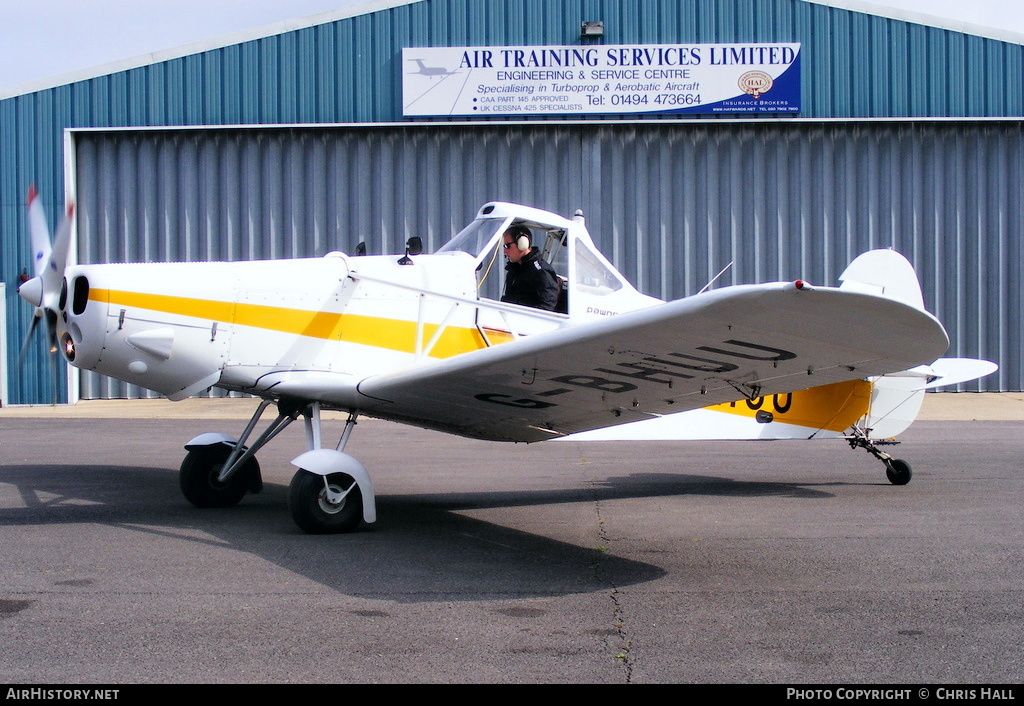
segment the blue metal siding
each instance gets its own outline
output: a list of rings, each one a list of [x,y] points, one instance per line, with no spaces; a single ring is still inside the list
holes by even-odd
[[[401,119],[400,51],[403,46],[459,44],[579,44],[578,27],[581,18],[604,19],[607,28],[602,43],[799,41],[805,45],[803,117],[1019,116],[1022,102],[1019,80],[1024,53],[1019,45],[792,0],[651,0],[636,2],[553,2],[549,0],[481,0],[469,3],[452,0],[427,0],[267,37],[82,81],[74,89],[85,92],[92,109],[84,109],[85,96],[74,101],[66,125],[77,126],[325,122],[388,122]],[[5,99],[22,102],[38,94]]]
[[[520,201],[566,214],[582,207],[599,247],[641,291],[667,299],[693,294],[732,262],[720,284],[802,279],[834,285],[849,261],[865,250],[891,247],[905,254],[919,270],[927,306],[943,320],[952,338],[952,354],[1000,361],[1001,373],[964,389],[1017,389],[1024,338],[1021,322],[1020,233],[1024,225],[1024,206],[1012,197],[1024,189],[1024,126],[1018,123],[933,122],[829,123],[689,121],[657,124],[429,126],[88,132],[76,135],[83,258],[88,261],[245,259],[319,256],[335,248],[350,252],[364,240],[372,253],[399,252],[408,237],[421,236],[429,250],[440,246],[489,199]],[[120,383],[88,378],[85,396],[128,395]]]

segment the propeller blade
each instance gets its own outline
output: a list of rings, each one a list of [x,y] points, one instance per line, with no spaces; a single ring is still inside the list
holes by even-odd
[[[44,270],[51,254],[51,246],[49,226],[37,191],[33,185],[29,190],[28,201],[28,209],[34,273],[38,277]]]
[[[69,252],[75,205],[72,203],[67,207],[66,216],[58,228],[55,237],[51,253],[49,257],[50,261],[50,269],[58,273],[62,281]]]
[[[68,209],[66,218],[62,221],[57,231],[51,252],[41,274],[42,284],[42,306],[50,310],[56,311],[63,282],[70,244],[70,239],[74,206],[70,205]]]
[[[25,356],[39,323],[40,317],[38,316],[34,316],[31,323],[20,350],[18,358],[18,367],[21,368],[23,364]]]
[[[46,309],[45,313],[47,325],[47,336],[49,353],[54,354],[58,351],[57,336],[57,312],[51,309]]]

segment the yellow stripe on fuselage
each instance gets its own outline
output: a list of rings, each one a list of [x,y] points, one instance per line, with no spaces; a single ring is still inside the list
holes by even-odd
[[[772,413],[773,421],[807,427],[812,429],[843,432],[868,412],[871,393],[871,384],[864,380],[854,380],[807,389],[802,391],[711,406],[709,410],[751,417],[756,416],[759,411]]]
[[[417,323],[413,321],[331,312],[318,311],[156,294],[97,289],[92,289],[89,296],[91,300],[106,302],[111,306],[132,307],[170,314],[257,328],[295,335],[359,344],[408,353],[416,353]],[[476,329],[448,326],[430,352],[430,357],[445,358],[485,347],[486,343]],[[439,329],[438,324],[424,324],[421,342],[426,345]],[[497,337],[501,343],[512,337]],[[495,336],[489,335],[493,344]]]

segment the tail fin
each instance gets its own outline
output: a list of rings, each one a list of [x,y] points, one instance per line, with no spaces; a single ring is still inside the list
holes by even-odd
[[[854,259],[840,277],[840,289],[845,290],[870,293],[895,299],[921,310],[925,310],[921,287],[914,268],[904,256],[893,250],[880,249],[867,252]]]
[[[881,439],[891,438],[903,432],[915,421],[923,404],[925,391],[923,385],[924,381],[915,375],[896,374],[873,378],[870,405],[862,426],[872,438]]]
[[[874,438],[888,438],[901,433],[914,421],[923,403],[925,390],[941,386],[953,385],[990,374],[998,367],[987,360],[942,358],[929,365],[873,379],[871,401],[863,426]],[[871,293],[896,299],[924,311],[923,296],[919,281],[912,265],[904,256],[892,250],[873,250],[858,256],[841,275],[841,289]]]
[[[914,268],[904,256],[893,250],[880,249],[867,252],[854,259],[840,277],[840,289],[874,294],[895,299],[924,311],[922,290]],[[919,413],[923,400],[925,380],[910,371],[872,379],[872,389],[869,410],[862,425],[872,437],[881,438],[894,436],[909,427]]]

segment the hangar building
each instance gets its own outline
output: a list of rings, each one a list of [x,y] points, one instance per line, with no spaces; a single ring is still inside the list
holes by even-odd
[[[716,285],[794,279],[834,285],[846,264],[863,250],[892,246],[913,261],[923,282],[926,306],[948,327],[951,355],[998,361],[1001,371],[957,390],[1024,390],[1021,243],[1024,183],[1024,39],[966,28],[949,28],[907,15],[882,16],[870,3],[781,0],[379,0],[221,43],[194,45],[0,96],[0,283],[5,294],[0,331],[0,404],[147,396],[148,392],[92,374],[78,375],[48,355],[41,337],[31,343],[19,372],[16,361],[33,313],[15,294],[20,275],[32,268],[24,201],[29,183],[38,185],[51,224],[59,219],[66,198],[75,200],[78,262],[315,257],[366,242],[370,253],[397,252],[411,235],[437,249],[490,200],[516,201],[569,216],[581,208],[599,247],[641,291],[666,299],[694,294],[732,262]]]

